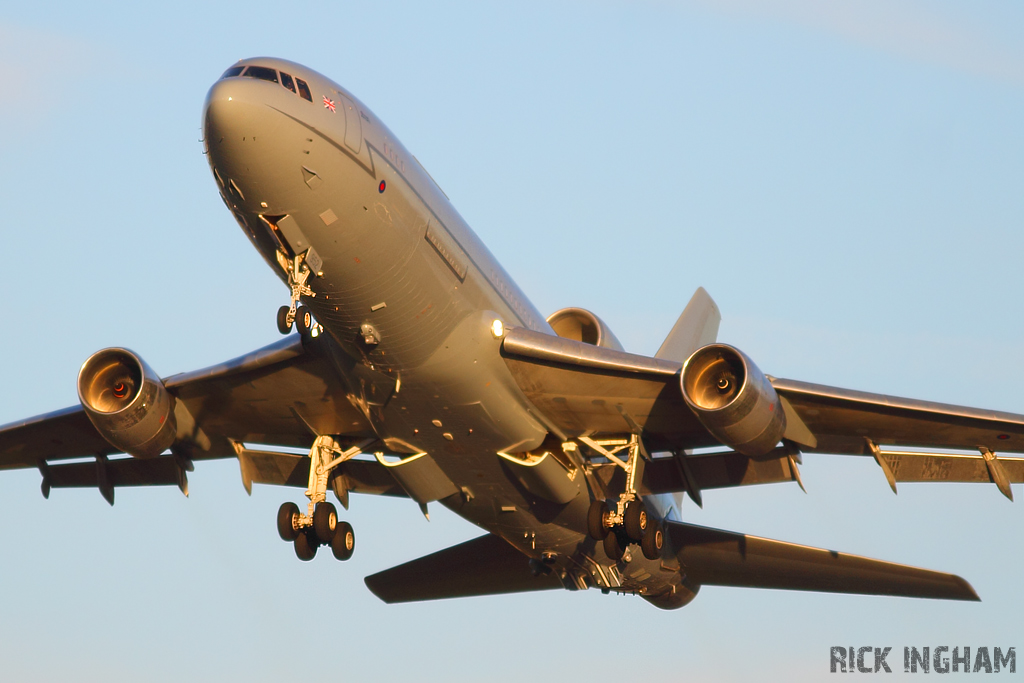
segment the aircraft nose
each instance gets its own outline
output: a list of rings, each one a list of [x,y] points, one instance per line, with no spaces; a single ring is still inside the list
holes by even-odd
[[[203,112],[203,131],[206,151],[215,176],[228,195],[241,206],[257,206],[262,199],[261,177],[273,163],[273,150],[268,147],[268,141],[272,140],[281,117],[265,102],[268,94],[262,82],[247,79],[229,78],[215,83],[209,90]]]
[[[239,79],[229,79],[216,82],[209,90],[204,108],[203,119],[204,138],[211,144],[241,136],[254,134],[254,126],[258,124],[256,120],[257,109],[261,108],[254,99],[252,89],[254,83]]]

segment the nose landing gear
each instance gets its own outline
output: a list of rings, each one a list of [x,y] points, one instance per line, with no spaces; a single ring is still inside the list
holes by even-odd
[[[317,295],[307,284],[311,276],[316,275],[322,265],[322,261],[316,252],[311,248],[302,254],[289,259],[280,249],[277,253],[278,264],[287,273],[290,290],[290,305],[280,307],[277,314],[277,326],[281,334],[289,334],[294,323],[299,332],[304,335],[319,328],[308,308],[299,304],[302,295],[312,298]]]
[[[347,560],[353,555],[355,544],[354,530],[350,524],[339,520],[335,506],[325,500],[329,475],[334,468],[358,454],[374,440],[367,440],[343,451],[331,436],[318,436],[310,451],[310,461],[309,486],[306,492],[309,501],[307,513],[303,514],[295,503],[285,502],[280,506],[277,517],[278,532],[282,540],[293,542],[296,555],[300,560],[307,561],[314,559],[319,546],[329,545],[337,560]]]

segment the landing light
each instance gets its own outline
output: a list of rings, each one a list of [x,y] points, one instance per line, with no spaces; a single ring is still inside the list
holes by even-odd
[[[495,319],[492,323],[491,328],[491,332],[495,338],[501,338],[504,333],[504,329],[503,322],[499,319]]]

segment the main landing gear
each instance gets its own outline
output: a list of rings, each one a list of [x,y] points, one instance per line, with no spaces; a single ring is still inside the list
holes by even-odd
[[[625,490],[611,506],[607,500],[593,500],[588,511],[588,534],[595,540],[602,542],[606,555],[616,562],[624,558],[627,546],[632,542],[639,544],[644,557],[650,560],[659,560],[664,543],[664,531],[660,521],[649,515],[644,503],[636,491],[636,482],[642,475],[641,443],[638,436],[634,433],[629,440],[597,441],[584,437],[580,440],[625,470],[627,475]],[[624,462],[617,456],[618,452],[627,448],[629,452],[628,459]]]
[[[309,486],[305,494],[310,500],[307,509],[307,513],[303,514],[295,503],[289,502],[282,504],[278,511],[277,522],[278,533],[282,539],[293,543],[296,555],[300,560],[308,561],[314,558],[320,546],[330,546],[333,554],[337,560],[348,560],[354,552],[355,538],[353,528],[349,523],[338,520],[336,507],[325,499],[330,472],[340,464],[360,453],[373,440],[368,440],[342,451],[330,436],[318,436],[310,451],[310,463]]]
[[[280,307],[277,314],[277,326],[281,334],[289,334],[294,324],[298,332],[304,336],[320,329],[308,307],[298,304],[302,296],[315,297],[316,295],[307,284],[311,276],[315,275],[322,263],[314,251],[310,249],[290,260],[281,251],[277,252],[278,262],[288,275],[288,281],[291,292],[290,305]]]

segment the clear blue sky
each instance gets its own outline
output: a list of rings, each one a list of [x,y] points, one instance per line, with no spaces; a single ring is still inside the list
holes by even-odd
[[[1015,2],[813,2],[809,0],[653,2],[390,3],[7,3],[0,11],[0,157],[4,265],[0,272],[0,424],[74,403],[77,368],[91,352],[108,345],[128,345],[164,375],[205,366],[277,340],[273,314],[287,294],[223,208],[201,151],[199,114],[208,85],[237,58],[268,54],[303,62],[345,85],[371,107],[417,156],[542,312],[582,305],[602,315],[631,352],[653,353],[696,286],[705,285],[724,312],[720,339],[740,346],[773,376],[1024,413],[1020,266],[1024,217],[1024,7]],[[294,680],[307,672],[355,680],[553,680],[565,676],[675,680],[819,680],[827,673],[829,645],[893,645],[895,677],[901,677],[903,645],[1024,646],[1019,581],[1024,510],[985,485],[905,485],[895,498],[872,461],[818,455],[804,459],[805,496],[794,484],[706,494],[703,512],[688,503],[683,515],[694,522],[959,573],[983,596],[981,605],[706,587],[689,607],[666,614],[635,598],[569,592],[385,607],[364,588],[362,576],[476,535],[479,531],[435,505],[428,524],[412,503],[357,497],[348,516],[358,534],[354,560],[299,562],[273,529],[276,507],[302,492],[264,487],[246,497],[234,462],[201,465],[192,476],[190,499],[173,490],[119,490],[113,509],[94,491],[57,491],[45,502],[35,470],[0,475],[0,679],[48,681]]]

